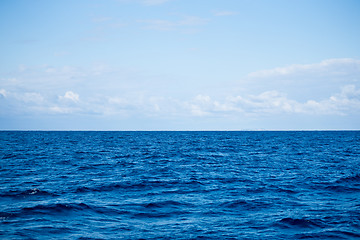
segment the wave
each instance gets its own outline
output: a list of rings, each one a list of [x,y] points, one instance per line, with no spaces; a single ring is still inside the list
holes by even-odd
[[[0,158],[5,160],[6,159],[13,159],[11,158],[17,159],[19,155],[11,153],[6,153],[8,154],[5,154]]]
[[[328,190],[341,193],[349,193],[360,192],[360,188],[351,187],[338,185],[333,185],[325,187],[326,190]]]
[[[359,239],[359,213],[360,173],[355,155],[360,153],[359,143],[360,133],[326,133],[238,132],[203,132],[190,133],[166,132],[147,133],[141,132],[97,132],[55,132],[13,133],[6,137],[0,132],[1,149],[0,184],[0,238],[19,239],[132,239],[290,239]],[[343,152],[350,148],[353,152],[349,158]]]
[[[118,182],[105,184],[93,187],[85,186],[81,186],[76,189],[76,193],[97,192],[106,192],[125,189],[127,190],[131,190],[136,191],[157,188],[172,188],[176,186],[179,187],[198,187],[204,185],[200,182],[195,180],[185,181],[163,181],[155,180],[153,181],[130,182]]]
[[[251,210],[254,210],[267,208],[271,207],[271,203],[270,205],[268,202],[261,199],[257,199],[248,201],[240,199],[236,200],[228,201],[223,202],[218,205],[220,208],[231,209]]]
[[[87,205],[83,203],[78,204],[74,203],[58,203],[54,204],[36,205],[32,207],[24,207],[20,209],[0,213],[0,217],[4,218],[15,217],[23,217],[27,215],[41,214],[52,215],[62,213],[69,211],[80,210],[89,209],[91,208]]]
[[[19,198],[23,198],[31,196],[58,196],[57,194],[43,190],[41,190],[37,188],[32,188],[34,189],[20,190],[11,190],[4,193],[0,193],[0,197],[6,197]]]
[[[281,193],[296,194],[300,192],[286,188],[278,187],[276,188],[276,192],[281,192],[279,193],[283,192]]]
[[[360,174],[356,174],[356,175],[344,177],[337,180],[336,183],[360,183]]]
[[[138,218],[168,218],[174,216],[182,215],[183,214],[187,214],[188,212],[179,211],[175,211],[171,212],[167,211],[168,212],[145,212],[135,213],[133,216],[133,217]]]
[[[295,190],[289,189],[291,187],[287,186],[288,187],[282,186],[270,185],[268,186],[257,186],[253,188],[249,189],[246,189],[246,192],[251,193],[263,193],[271,191],[276,193],[280,193],[295,194],[299,193],[300,192]]]
[[[94,206],[83,203],[55,203],[51,204],[41,204],[30,207],[24,207],[19,209],[15,209],[9,210],[5,212],[0,212],[0,218],[6,219],[9,218],[20,217],[22,218],[26,216],[43,215],[50,215],[54,216],[65,215],[73,213],[76,213],[88,211],[100,214],[112,215],[127,214],[129,213],[129,211],[116,209],[116,208],[106,206]]]
[[[249,203],[247,201],[243,200],[234,200],[232,201],[227,201],[220,204],[219,206],[225,208],[237,208],[247,206],[249,206]]]
[[[111,158],[114,159],[127,159],[133,157],[134,157],[134,155],[128,154],[123,154],[121,155],[116,155]]]
[[[129,190],[145,190],[149,185],[139,182],[141,183],[115,183],[105,184],[98,186],[93,187],[81,186],[76,189],[76,193],[98,192],[107,192],[111,191],[124,189]]]
[[[144,203],[132,203],[121,205],[122,208],[131,209],[131,214],[132,218],[162,218],[175,217],[180,215],[189,214],[189,208],[196,206],[187,202],[182,202],[171,200],[165,200],[163,201],[156,201]]]
[[[332,231],[324,231],[313,233],[309,233],[297,234],[297,238],[300,239],[337,239],[335,240],[342,239],[358,239],[360,238],[360,234],[358,233],[347,231],[343,231],[336,230]]]
[[[79,211],[87,209],[91,209],[92,208],[88,205],[84,203],[57,203],[55,204],[37,205],[33,207],[26,207],[22,209],[23,212],[28,213],[57,213],[69,211]]]
[[[268,189],[264,187],[253,187],[255,188],[246,189],[246,192],[249,193],[253,194],[260,193],[264,193],[268,191]]]
[[[171,208],[178,207],[176,208],[183,207],[190,207],[195,205],[188,203],[184,202],[180,202],[171,200],[166,200],[164,201],[160,201],[148,203],[144,205],[142,205],[146,208],[154,209],[155,208],[168,208],[173,207]]]
[[[323,225],[323,223],[319,220],[312,220],[304,218],[284,218],[279,221],[280,226],[284,228],[311,228],[322,227]]]

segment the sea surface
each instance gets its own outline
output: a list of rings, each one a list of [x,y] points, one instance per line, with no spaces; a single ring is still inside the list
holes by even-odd
[[[360,131],[307,131],[199,132],[89,132],[1,131],[0,136],[0,239],[360,239]]]

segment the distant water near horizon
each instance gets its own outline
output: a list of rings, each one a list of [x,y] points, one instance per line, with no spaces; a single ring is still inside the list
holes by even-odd
[[[0,131],[0,239],[360,239],[360,131],[307,131],[201,132],[104,132]]]

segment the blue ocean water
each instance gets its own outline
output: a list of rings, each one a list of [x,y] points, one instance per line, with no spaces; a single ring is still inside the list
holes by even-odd
[[[360,239],[360,131],[353,131],[223,132],[80,132],[2,131],[0,138],[0,239],[7,239]]]

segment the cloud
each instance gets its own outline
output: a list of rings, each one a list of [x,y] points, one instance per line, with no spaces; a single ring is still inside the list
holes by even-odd
[[[2,108],[2,111],[0,111],[0,117],[3,116],[10,115],[32,114],[40,112],[47,104],[47,100],[43,94],[36,92],[15,92],[3,89],[0,89],[0,108]]]
[[[339,91],[340,88],[346,85],[353,85],[360,88],[360,60],[354,59],[329,59],[313,64],[295,64],[284,67],[280,67],[266,70],[257,71],[249,74],[238,81],[239,91],[250,93],[257,93],[274,90],[285,93],[293,99],[300,102],[304,102],[310,99],[317,101],[320,101],[328,97],[335,92]]]
[[[0,95],[2,98],[6,98],[8,100],[14,100],[20,102],[21,102],[21,104],[27,103],[30,104],[42,104],[45,100],[44,96],[42,94],[35,92],[24,92],[22,93],[18,92],[14,92],[8,91],[4,89],[0,89]]]
[[[108,100],[109,103],[112,104],[118,105],[121,106],[126,106],[128,105],[128,101],[126,99],[118,97],[110,97]]]
[[[344,85],[339,92],[331,95],[327,98],[318,101],[310,99],[303,102],[297,101],[291,98],[285,93],[277,91],[266,91],[259,94],[241,95],[228,96],[221,98],[214,98],[208,95],[200,94],[189,100],[184,100],[167,97],[163,97],[152,95],[144,96],[122,97],[116,94],[112,96],[100,95],[96,97],[89,96],[80,101],[79,95],[71,91],[67,91],[65,94],[54,99],[49,95],[45,96],[35,92],[17,93],[10,92],[3,89],[0,92],[2,96],[6,95],[1,104],[11,106],[19,113],[36,115],[41,114],[80,115],[94,115],[118,117],[125,118],[140,117],[162,119],[174,118],[179,119],[190,117],[203,118],[215,117],[220,118],[244,118],[251,117],[257,119],[270,116],[277,117],[286,115],[301,116],[349,116],[360,115],[360,89],[352,85]]]
[[[334,113],[344,115],[348,115],[346,114],[357,112],[355,113],[360,113],[360,89],[358,89],[353,85],[347,85],[343,87],[342,88],[341,92],[332,96],[328,99],[320,102],[321,103],[317,103],[318,107],[320,104],[320,109],[316,110],[322,112],[329,113]]]
[[[22,95],[21,99],[25,102],[32,102],[38,104],[42,103],[44,101],[44,97],[39,93],[29,92],[31,93],[26,93]]]
[[[0,95],[2,98],[6,98],[7,96],[7,91],[4,89],[0,89]]]
[[[187,103],[186,106],[188,108],[192,115],[201,117],[206,116],[217,116],[221,117],[228,116],[246,116],[253,115],[276,114],[283,112],[299,112],[297,109],[299,104],[295,101],[287,99],[285,95],[280,93],[276,91],[267,91],[269,92],[264,92],[258,95],[234,96],[229,96],[224,99],[220,100],[214,100],[208,96],[200,95],[196,96],[193,100]]]
[[[298,107],[298,103],[296,101],[290,100],[286,97],[286,95],[277,91],[267,91],[257,95],[241,96],[231,97],[229,98],[230,102],[234,109],[239,109],[237,110],[249,114],[275,114],[283,112],[296,112]]]
[[[343,115],[360,114],[360,89],[358,89],[353,85],[347,85],[342,87],[340,92],[320,101],[308,100],[304,102],[300,102],[290,98],[286,94],[274,90],[263,92],[257,95],[246,95],[228,96],[227,98],[220,100],[213,100],[210,96],[204,95],[197,95],[192,101],[186,102],[184,106],[189,110],[192,115],[200,117],[213,116],[258,116],[275,116],[281,114],[286,114],[315,115]]]
[[[61,114],[71,114],[77,111],[76,110],[76,109],[69,107],[64,107],[56,106],[52,106],[54,107],[49,107],[48,109],[50,113]]]
[[[216,100],[212,100],[210,96],[200,94],[190,101],[184,103],[184,107],[189,110],[190,110],[191,114],[195,116],[209,116],[219,114],[225,114],[229,112],[232,112],[238,110],[233,106],[225,102],[226,103],[220,103],[220,102]]]
[[[296,64],[285,67],[276,68],[267,70],[263,70],[251,73],[247,76],[256,78],[291,75],[300,74],[304,75],[305,74],[320,75],[318,74],[346,75],[350,73],[360,74],[360,60],[353,59],[347,58],[342,59],[331,59],[325,60],[319,63],[311,64]]]
[[[0,102],[2,110],[1,115],[22,114],[40,115],[91,116],[97,115],[107,119],[176,119],[180,122],[185,119],[205,119],[212,118],[235,119],[261,119],[265,117],[281,118],[285,116],[306,117],[310,119],[317,116],[331,117],[338,116],[349,118],[360,116],[360,94],[358,61],[350,59],[327,60],[317,64],[299,65],[293,65],[280,71],[277,70],[267,76],[246,77],[244,81],[235,82],[233,86],[214,89],[214,93],[206,92],[209,86],[187,88],[191,85],[181,88],[170,81],[161,81],[157,78],[152,78],[147,75],[141,75],[136,71],[124,71],[101,64],[90,66],[85,69],[71,66],[57,67],[46,65],[34,67],[27,66],[25,71],[20,71],[16,74],[1,79]],[[239,86],[246,88],[245,92]],[[250,89],[251,84],[256,87]]]
[[[71,91],[67,91],[64,96],[59,96],[59,99],[62,101],[68,101],[75,102],[75,103],[79,102],[79,95]]]
[[[210,115],[210,111],[211,113],[214,109],[215,102],[213,102],[209,96],[199,95],[195,97],[195,98],[192,102],[188,103],[187,102],[188,107],[193,115],[198,116],[205,116]]]
[[[41,65],[39,66],[27,66],[25,71],[14,71],[11,77],[0,79],[2,87],[8,91],[14,93],[37,92],[46,95],[50,94],[55,95],[63,95],[68,89],[72,89],[76,90],[86,88],[93,83],[97,74],[106,74],[106,68],[96,65],[92,67],[90,66],[85,69],[79,67],[69,66],[65,66],[57,67],[49,65]]]
[[[106,110],[106,114],[112,114],[110,115],[119,114],[125,116],[139,116],[139,115],[151,117],[158,116],[156,117],[163,116],[161,117],[168,116],[176,115],[181,112],[180,107],[179,101],[174,100],[174,99],[156,96],[143,96],[139,95],[131,98],[116,97],[116,96],[108,98],[108,104],[103,104],[107,105]]]

